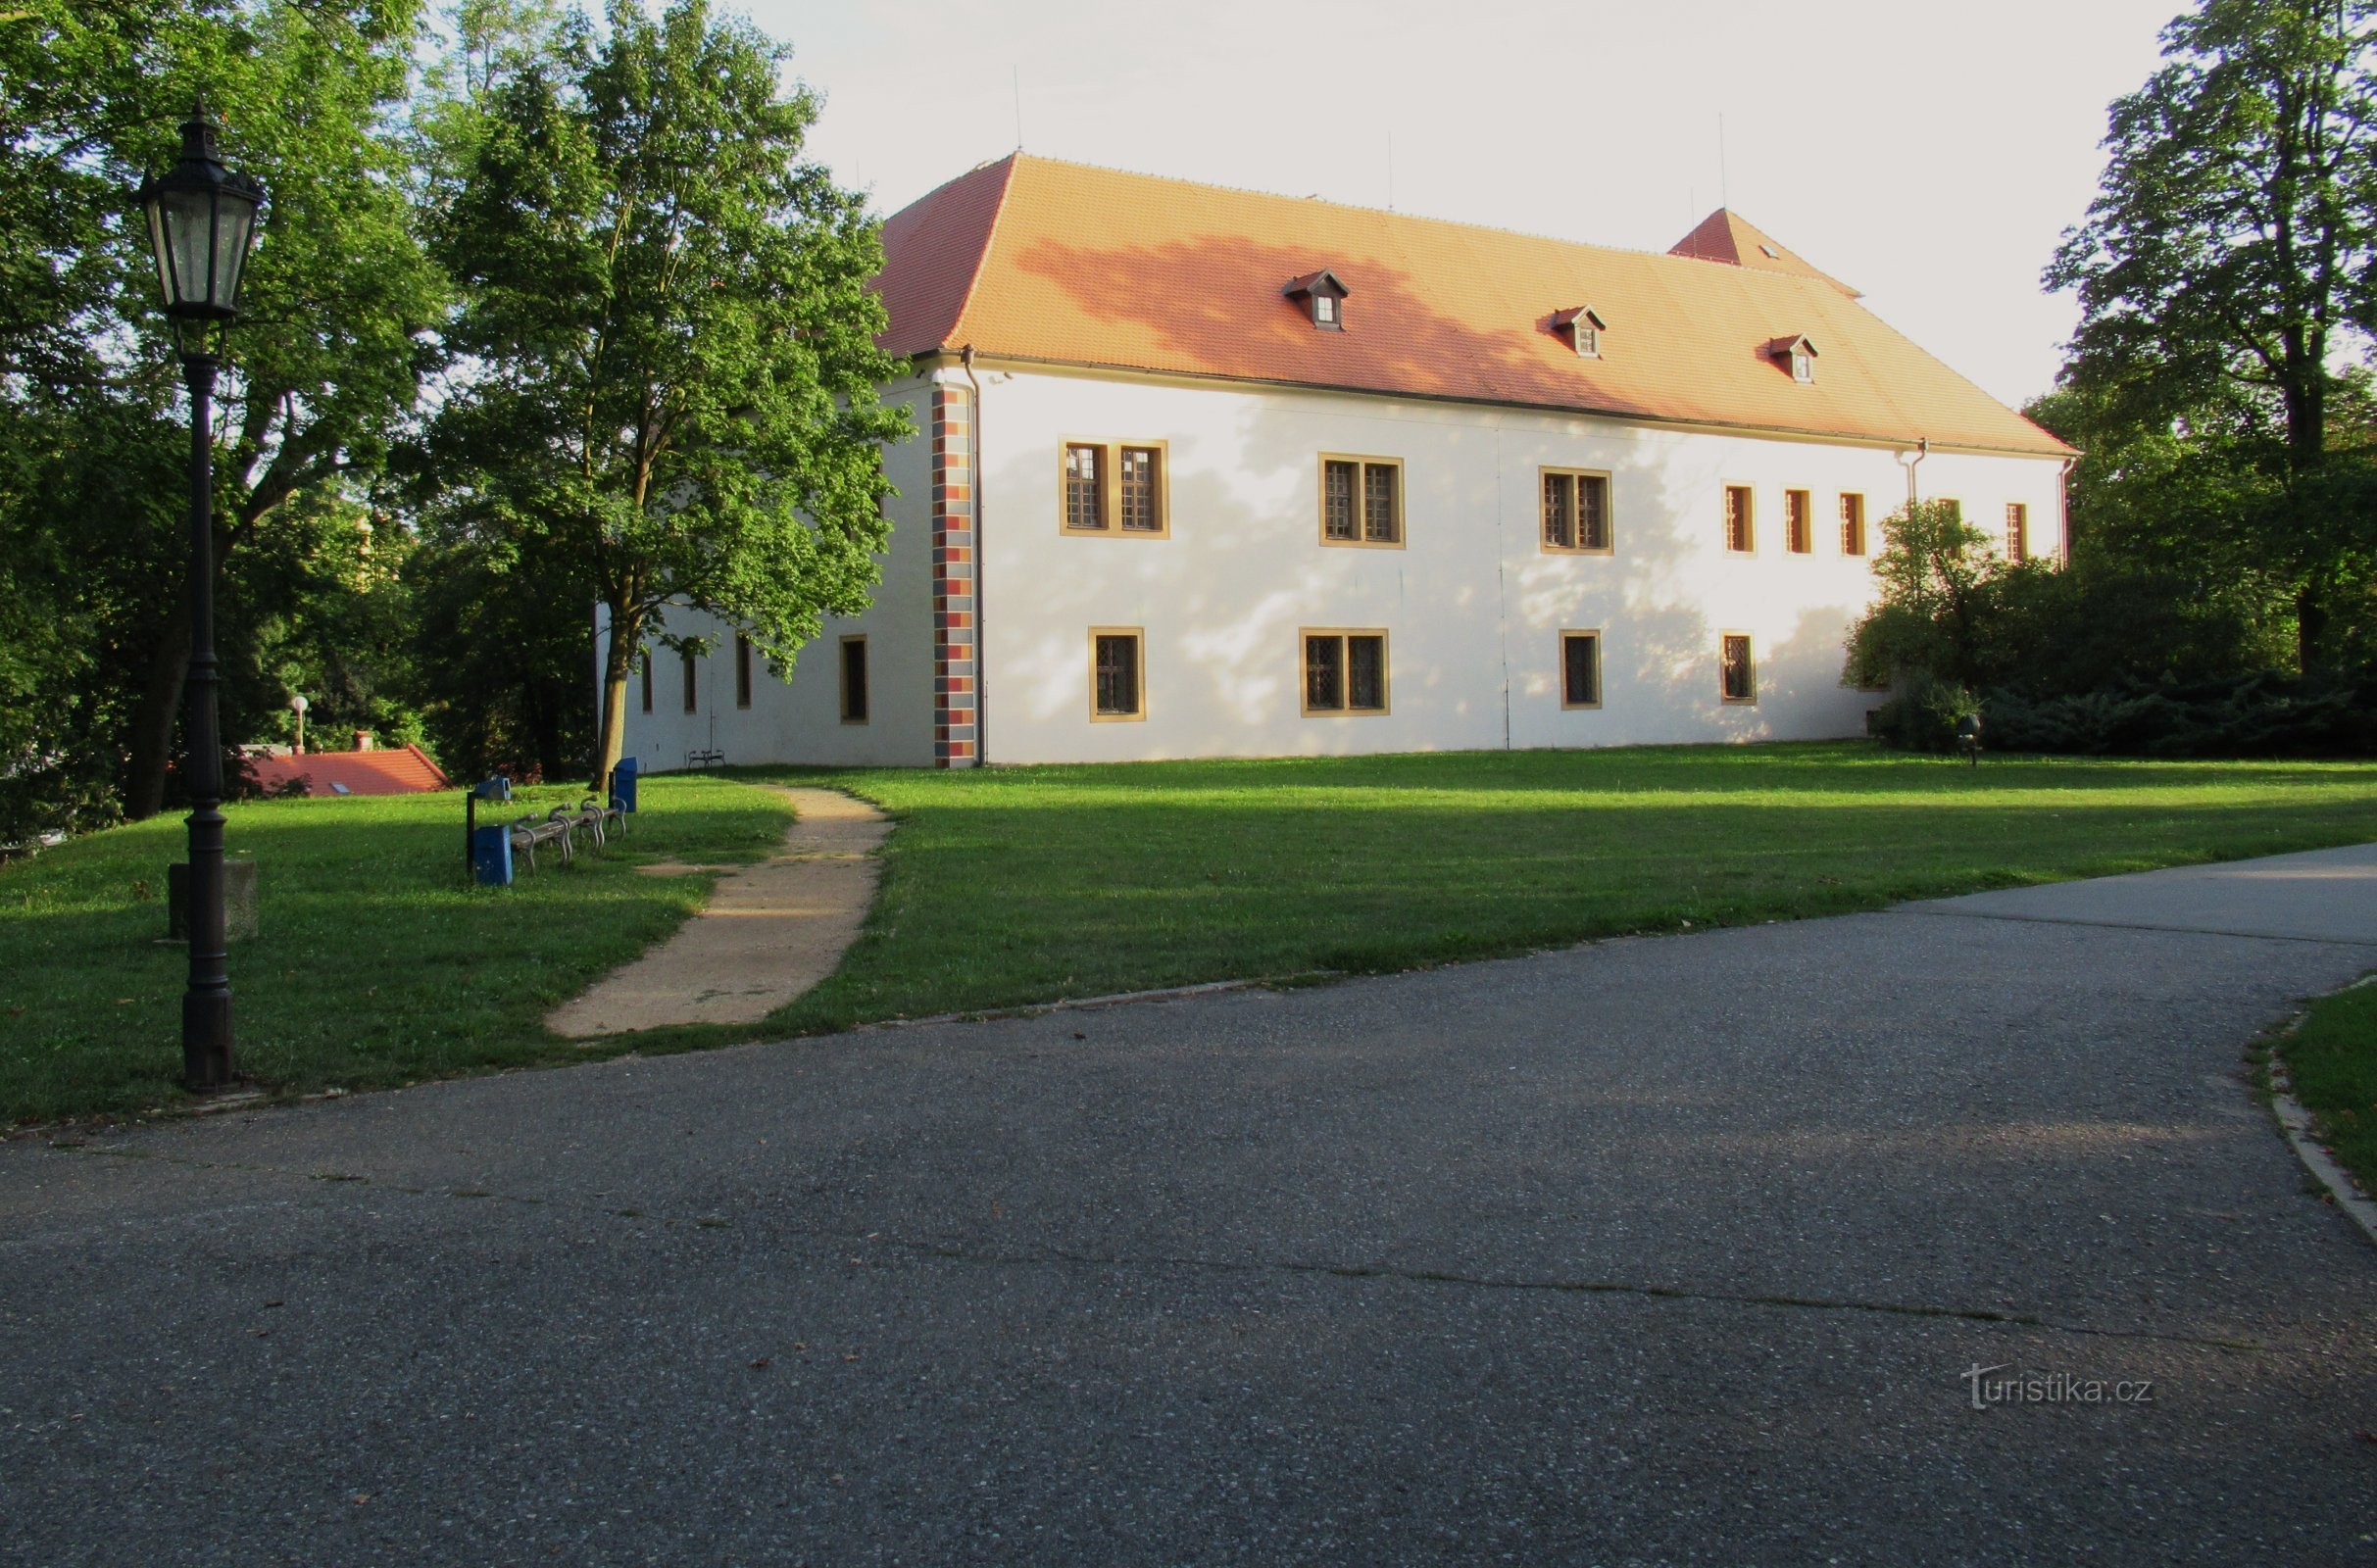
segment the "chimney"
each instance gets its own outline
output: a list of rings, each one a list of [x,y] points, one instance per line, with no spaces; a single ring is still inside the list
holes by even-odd
[[[372,731],[360,729],[355,732],[355,751],[360,752],[369,752],[374,750],[374,737]]]

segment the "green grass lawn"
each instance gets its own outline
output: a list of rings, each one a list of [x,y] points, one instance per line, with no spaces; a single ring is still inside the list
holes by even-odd
[[[230,947],[239,1068],[265,1085],[291,1092],[388,1084],[586,1055],[541,1030],[542,1013],[670,930],[704,901],[711,876],[638,876],[631,863],[665,858],[719,863],[754,858],[779,841],[790,814],[780,795],[712,777],[649,781],[631,833],[608,854],[582,854],[567,867],[550,851],[509,890],[468,887],[462,862],[464,804],[460,794],[239,803],[226,808],[230,851],[259,862],[261,934]],[[184,856],[186,825],[178,814],[103,832],[0,868],[0,1123],[166,1105],[179,1100],[179,1009],[187,949],[164,944],[166,865]],[[577,790],[525,788],[498,818],[577,800]]]
[[[751,783],[771,779],[843,787],[895,815],[878,906],[839,974],[759,1026],[662,1031],[582,1048],[544,1036],[537,1019],[554,1003],[674,925],[701,890],[590,861],[495,895],[459,887],[456,797],[241,806],[231,840],[265,863],[266,936],[233,952],[244,1068],[274,1088],[357,1087],[627,1049],[675,1049],[1225,978],[1384,970],[1643,932],[1870,909],[1902,899],[2377,839],[2377,766],[1991,759],[1980,768],[1844,743],[995,769],[980,772],[737,770],[722,779],[651,779],[634,848],[641,854],[748,854],[781,831],[781,807]],[[177,819],[105,833],[0,870],[0,1120],[167,1103],[174,1071],[180,950],[154,946],[165,916],[134,885],[158,889],[182,833]]]
[[[1240,976],[1370,971],[1571,943],[1589,937],[1849,912],[1910,898],[2377,840],[2377,767],[2366,765],[1991,759],[1979,767],[1851,743],[1050,767],[977,772],[750,772],[841,787],[879,803],[898,818],[875,917],[838,975],[771,1020],[778,1033],[838,1027],[865,1019],[997,1006]]]
[[[2357,1180],[2363,1192],[2377,1197],[2377,979],[2368,981],[2315,1003],[2300,1026],[2277,1042],[2296,1098],[2312,1112],[2320,1140]]]

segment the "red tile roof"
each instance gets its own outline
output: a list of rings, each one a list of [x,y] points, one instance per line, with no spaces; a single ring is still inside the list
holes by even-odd
[[[304,779],[308,796],[325,797],[341,793],[331,786],[340,784],[349,795],[388,795],[435,791],[451,787],[446,774],[415,745],[403,748],[281,757],[250,758],[247,764],[260,786],[269,792],[284,789],[291,780]]]
[[[1861,292],[1819,270],[1731,210],[1719,208],[1668,251],[1670,256],[1715,262],[1755,270],[1821,280],[1857,299]]]
[[[1528,407],[1749,429],[2049,456],[2071,450],[1936,360],[1856,302],[1853,292],[1728,213],[1716,214],[1688,239],[1715,259],[1597,247],[1414,217],[1133,174],[1016,154],[959,177],[896,214],[883,227],[887,264],[876,284],[891,316],[883,346],[903,356],[973,347],[992,358]],[[1350,290],[1343,332],[1318,331],[1282,285],[1326,268]],[[1598,360],[1581,359],[1551,327],[1555,313],[1582,305],[1608,322]],[[1801,334],[1824,346],[1814,383],[1796,383],[1765,346]]]

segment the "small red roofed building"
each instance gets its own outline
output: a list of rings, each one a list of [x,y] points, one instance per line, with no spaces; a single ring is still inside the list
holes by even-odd
[[[278,748],[244,757],[244,764],[262,793],[274,796],[301,793],[312,797],[377,796],[432,792],[452,787],[446,774],[416,745],[382,750],[371,745],[367,732],[359,732],[360,749],[349,752],[291,754]]]

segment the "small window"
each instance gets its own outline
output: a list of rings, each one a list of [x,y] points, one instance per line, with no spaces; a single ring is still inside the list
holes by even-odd
[[[2012,503],[2006,507],[2006,552],[2007,560],[2016,564],[2024,564],[2029,558],[2027,538],[2027,509],[2024,504]]]
[[[1592,308],[1581,306],[1557,312],[1550,318],[1550,326],[1555,335],[1564,336],[1579,358],[1597,359],[1601,356],[1600,337],[1609,325]]]
[[[1064,516],[1065,529],[1076,531],[1103,531],[1106,527],[1104,472],[1105,453],[1103,446],[1087,444],[1067,444],[1064,450]]]
[[[853,635],[841,638],[839,678],[841,722],[848,724],[866,724],[869,717],[869,700],[867,636]]]
[[[752,705],[753,682],[752,671],[752,647],[746,634],[738,633],[735,640],[736,707],[747,710]]]
[[[1063,445],[1062,481],[1062,532],[1147,538],[1165,537],[1168,532],[1166,443],[1160,441],[1115,442],[1068,441]]]
[[[1807,490],[1786,490],[1785,496],[1786,548],[1789,553],[1806,555],[1812,553],[1811,497]]]
[[[1756,704],[1757,698],[1756,674],[1751,636],[1739,633],[1723,633],[1720,640],[1720,679],[1721,699],[1725,704],[1742,705]]]
[[[1134,720],[1144,718],[1143,634],[1139,628],[1093,628],[1091,632],[1092,721]]]
[[[1392,547],[1402,546],[1404,523],[1400,460],[1323,455],[1321,463],[1321,539],[1324,544]]]
[[[1303,632],[1305,710],[1307,715],[1352,714],[1380,714],[1388,711],[1387,636],[1383,630],[1343,630],[1327,629]]]
[[[646,713],[652,712],[654,708],[654,689],[651,651],[647,648],[640,653],[640,689],[641,710]]]
[[[697,711],[697,661],[694,653],[688,650],[681,653],[682,709],[687,714]]]
[[[1724,547],[1728,552],[1748,554],[1754,551],[1755,543],[1753,498],[1751,487],[1742,485],[1729,485],[1724,488],[1723,523],[1724,527]]]
[[[1543,549],[1550,552],[1608,553],[1611,548],[1609,475],[1597,471],[1543,469]]]
[[[1594,709],[1601,705],[1601,678],[1599,635],[1598,631],[1564,631],[1560,634],[1562,709]]]
[[[1803,334],[1770,339],[1764,351],[1779,364],[1785,367],[1795,381],[1805,384],[1813,380],[1814,363],[1819,352],[1813,342]]]
[[[1304,311],[1314,326],[1327,330],[1342,330],[1344,318],[1343,301],[1351,292],[1330,270],[1324,269],[1290,279],[1283,287],[1282,293]]]
[[[1842,553],[1846,556],[1860,557],[1866,554],[1866,536],[1864,496],[1855,493],[1842,493],[1839,498]]]

